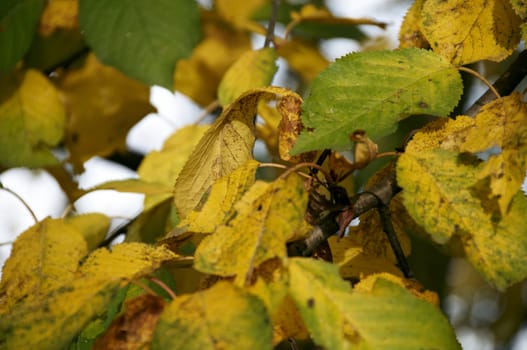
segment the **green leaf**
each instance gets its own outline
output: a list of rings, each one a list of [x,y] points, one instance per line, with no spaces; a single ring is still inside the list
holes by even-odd
[[[328,349],[461,349],[447,320],[437,307],[413,295],[395,283],[379,278],[372,289],[367,291],[351,291],[350,285],[339,277],[337,266],[312,259],[294,258],[289,261],[290,292],[314,341]]]
[[[171,89],[175,64],[180,59],[188,56],[200,37],[198,4],[192,0],[159,0],[153,4],[149,2],[129,0],[125,1],[109,2],[105,0],[79,0],[79,19],[81,27],[85,34],[86,40],[101,61],[117,68],[127,75],[143,82],[148,85],[156,84]]]
[[[377,139],[395,131],[398,121],[413,114],[423,114],[440,116],[448,114],[456,105],[462,92],[462,84],[460,76],[456,68],[434,53],[419,49],[403,49],[395,51],[377,51],[351,54],[336,61],[318,76],[313,83],[311,92],[303,104],[304,113],[302,117],[305,127],[315,129],[311,131],[305,131],[299,137],[292,153],[296,154],[307,151],[328,148],[340,150],[350,148],[349,133],[359,129],[365,130],[371,139]]]
[[[220,282],[210,289],[189,295],[178,296],[171,304],[166,307],[157,324],[152,343],[152,349],[210,350],[221,349],[242,349],[263,350],[272,348],[272,330],[271,323],[264,304],[258,298],[239,289],[226,282]]]
[[[30,45],[44,5],[44,0],[3,0],[0,4],[0,72],[6,72],[14,68],[16,64],[22,57],[28,49]]]
[[[19,166],[38,167],[59,164],[57,160],[50,151],[51,147],[56,145],[62,140],[65,124],[65,113],[63,104],[56,89],[47,78],[38,71],[30,69],[24,72],[15,72],[0,79],[0,164],[9,167]]]

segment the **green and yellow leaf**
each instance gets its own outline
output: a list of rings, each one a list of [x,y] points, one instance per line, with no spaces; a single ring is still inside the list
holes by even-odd
[[[406,349],[438,348],[445,349],[462,349],[456,340],[453,329],[437,307],[412,295],[405,288],[381,278],[377,280],[371,289],[362,291],[356,290],[352,292],[348,283],[340,279],[335,265],[310,259],[295,258],[289,261],[290,281],[290,292],[315,342],[328,349],[352,349],[356,348],[381,349],[389,348]],[[435,330],[431,335],[430,328]]]
[[[180,296],[169,304],[163,312],[157,324],[152,344],[152,349],[201,349],[205,350],[222,349],[272,349],[272,330],[271,323],[264,304],[256,297],[225,282],[219,282],[210,289],[192,294]]]
[[[65,122],[65,111],[58,92],[46,77],[40,72],[31,69],[26,71],[18,71],[0,77],[0,164],[9,167],[23,166],[32,167],[40,167],[58,164],[58,160],[52,155],[51,148],[57,145],[63,138]]]

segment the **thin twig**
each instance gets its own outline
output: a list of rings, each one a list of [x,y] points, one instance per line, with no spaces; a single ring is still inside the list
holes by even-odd
[[[491,83],[483,76],[478,72],[474,70],[467,67],[462,66],[458,66],[458,70],[466,72],[474,76],[483,82],[496,97],[497,98],[501,98],[501,96]]]
[[[129,282],[138,286],[143,289],[143,290],[149,294],[153,295],[154,296],[158,296],[155,291],[153,291],[150,287],[143,283],[137,280],[129,280]]]
[[[0,183],[0,189],[2,189],[16,197],[30,213],[35,223],[39,223],[37,222],[39,221],[35,214],[31,208],[28,204],[22,197],[12,190],[8,188],[3,186],[4,185]]]
[[[257,166],[260,167],[268,167],[282,169],[289,169],[289,167],[285,165],[277,163],[261,163]],[[311,177],[311,176],[305,173],[301,172],[297,172],[297,174],[307,179],[310,179]]]
[[[520,53],[516,59],[502,75],[498,79],[493,85],[496,90],[502,96],[506,96],[510,94],[523,79],[527,74],[527,50],[525,50]],[[463,114],[470,116],[476,116],[481,108],[488,103],[496,99],[496,96],[489,88],[473,105],[466,110]]]
[[[280,4],[280,0],[273,0],[272,3],[272,8],[271,17],[268,24],[265,41],[264,44],[264,48],[270,47],[270,43],[274,42],[274,35],[275,27],[278,15],[278,12]]]
[[[288,169],[283,173],[281,174],[279,178],[281,179],[285,178],[291,174],[291,173],[295,172],[299,169],[305,167],[314,168],[321,172],[328,183],[333,183],[331,175],[323,168],[319,165],[315,163],[307,162],[302,162],[304,163],[299,163]]]
[[[154,277],[150,277],[149,280],[154,283],[161,287],[173,300],[177,297],[175,293],[162,281]]]

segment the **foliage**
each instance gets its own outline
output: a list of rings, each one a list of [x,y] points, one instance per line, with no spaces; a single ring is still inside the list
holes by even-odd
[[[76,349],[80,348],[269,349],[302,340],[329,349],[460,349],[452,327],[438,306],[438,294],[423,287],[405,266],[412,235],[418,234],[453,255],[463,253],[484,279],[498,290],[512,290],[527,277],[527,199],[520,189],[527,170],[527,108],[520,95],[507,86],[471,116],[459,115],[459,101],[468,94],[460,73],[468,63],[503,60],[512,57],[525,33],[527,7],[521,1],[500,1],[418,0],[409,8],[400,31],[400,49],[353,52],[330,64],[319,51],[320,39],[344,36],[364,43],[368,38],[358,25],[386,26],[373,20],[336,17],[319,1],[282,3],[263,0],[215,0],[212,9],[203,9],[193,0],[159,0],[151,2],[89,0],[13,1],[0,4],[0,167],[44,168],[56,176],[72,203],[86,192],[75,187],[74,176],[89,158],[124,152],[127,131],[151,110],[147,85],[157,84],[181,91],[206,108],[222,108],[212,125],[191,125],[176,131],[159,150],[145,155],[137,169],[138,179],[109,182],[93,188],[145,194],[144,210],[126,227],[126,242],[108,247],[107,233],[111,219],[100,213],[81,215],[69,212],[62,218],[41,220],[18,237],[0,281],[0,348]],[[299,89],[271,86],[281,56],[295,73]],[[257,138],[265,143],[275,164],[258,162],[252,153]],[[251,34],[266,35],[265,48],[251,49]],[[372,175],[373,162],[384,156],[391,157],[386,166]],[[286,27],[285,37],[274,36],[272,28],[276,20]],[[401,121],[410,123],[414,132],[406,136]],[[65,161],[56,157],[57,148],[68,152]],[[360,226],[348,228],[349,221],[360,216]],[[358,176],[369,178],[363,191]],[[387,146],[389,138],[400,147]]]

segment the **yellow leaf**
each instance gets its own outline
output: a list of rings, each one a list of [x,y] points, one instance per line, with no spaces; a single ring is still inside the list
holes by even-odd
[[[340,240],[336,237],[330,237],[328,240],[331,250],[333,258],[333,262],[340,266],[340,273],[345,278],[350,278],[359,279],[365,276],[380,272],[387,272],[402,277],[402,273],[396,265],[397,261],[390,244],[383,229],[378,213],[373,209],[360,216],[360,225],[356,227],[350,227],[349,234]],[[403,224],[399,219],[403,209],[400,203],[394,199],[391,203],[390,208],[392,216],[392,221],[397,237],[406,256],[410,255],[410,241],[408,237],[405,233],[405,228]]]
[[[469,260],[485,277],[488,281],[498,288],[503,289],[527,277],[527,266],[522,262],[527,253],[527,236],[524,231],[527,226],[525,215],[521,213],[526,204],[525,196],[520,192],[516,194],[506,215],[496,215],[492,201],[488,199],[487,191],[478,178],[483,166],[475,157],[438,149],[424,152],[414,153],[408,150],[399,158],[397,165],[397,180],[403,189],[403,202],[409,213],[432,237],[437,243],[445,243],[454,235],[460,236]]]
[[[317,46],[301,39],[297,38],[283,42],[278,46],[277,51],[281,57],[284,57],[293,70],[302,77],[304,81],[309,82],[312,80],[329,65],[329,61],[321,54]]]
[[[227,107],[202,138],[186,162],[177,179],[174,189],[175,204],[178,210],[179,217],[183,218],[197,206],[214,181],[229,174],[247,161],[252,158],[252,152],[255,139],[254,132],[254,119],[259,99],[270,99],[297,94],[292,91],[276,87],[267,87],[249,91],[241,96]]]
[[[512,9],[509,1],[493,0],[483,0],[471,1],[469,6],[464,0],[428,0],[423,5],[421,15],[421,29],[423,33],[435,52],[456,64],[462,65],[482,60],[501,61],[510,55],[519,43],[520,37],[519,27],[521,23],[520,19]]]
[[[231,65],[244,53],[251,49],[251,45],[250,36],[244,31],[240,31],[230,26],[218,17],[215,12],[206,12],[202,13],[203,33],[204,39],[195,47],[189,59],[182,59],[178,61],[174,75],[174,88],[188,96],[201,105],[207,105],[216,100],[217,88],[224,74]]]
[[[144,276],[160,267],[163,262],[185,259],[172,252],[163,246],[155,247],[141,243],[124,243],[113,246],[111,251],[105,248],[101,248],[93,252],[86,260],[79,270],[79,276],[83,278],[96,278],[102,280],[108,280],[127,279],[132,280]]]
[[[7,348],[20,349],[61,349],[67,347],[71,341],[92,319],[106,311],[110,301],[117,291],[130,280],[142,277],[157,269],[163,262],[185,260],[162,246],[155,248],[141,243],[124,243],[113,247],[112,253],[105,248],[94,251],[77,271],[69,271],[70,267],[75,269],[83,255],[72,249],[72,234],[63,228],[67,227],[64,223],[55,234],[60,236],[61,243],[53,242],[51,246],[60,248],[61,252],[55,253],[69,256],[60,258],[64,265],[59,267],[64,275],[54,276],[54,284],[46,289],[46,295],[39,299],[26,298],[9,313],[0,317],[0,344],[7,344]],[[60,220],[43,222],[49,226],[54,223],[60,225]],[[24,242],[24,246],[31,247],[31,242]],[[63,246],[59,244],[65,244],[70,246]],[[83,240],[79,233],[79,239]]]
[[[208,126],[196,125],[191,125],[178,130],[166,140],[161,151],[155,151],[148,153],[141,163],[138,169],[138,174],[141,179],[148,182],[157,183],[172,187],[175,183],[176,179],[184,164],[196,145],[209,127]]]
[[[523,19],[527,18],[527,3],[521,0],[510,0],[511,4],[516,13]]]
[[[268,2],[265,0],[215,0],[215,9],[220,16],[228,22],[241,29],[246,30],[256,29],[256,24],[251,19],[253,13]]]
[[[256,123],[256,134],[257,138],[263,141],[268,149],[270,154],[277,154],[278,150],[278,126],[283,116],[279,113],[275,107],[271,106],[265,101],[261,100],[258,105],[258,110],[257,108],[258,115],[263,121],[263,123]]]
[[[468,151],[473,153],[485,151],[492,147],[499,147],[499,154],[491,154],[478,179],[489,177],[492,196],[497,198],[502,215],[506,212],[513,197],[521,188],[527,169],[527,107],[517,92],[509,96],[498,99],[484,106],[475,119],[475,125],[466,136],[466,140],[461,147],[461,151]]]
[[[13,250],[3,269],[2,280],[0,284],[0,313],[6,313],[16,304],[24,300],[29,302],[41,299],[54,289],[73,279],[78,266],[78,262],[87,252],[86,242],[80,232],[72,225],[66,223],[62,220],[48,218],[34,225],[19,236],[13,245]]]
[[[62,140],[65,121],[65,111],[57,91],[44,75],[37,71],[31,69],[26,71],[18,71],[0,78],[0,164],[7,167],[25,166],[32,167],[39,167],[58,164],[57,160],[50,151],[50,148],[56,145]]]
[[[88,213],[90,214],[79,215],[66,218],[65,222],[76,227],[83,236],[87,243],[89,251],[94,250],[105,238],[110,226],[111,221],[108,216],[98,213]]]
[[[39,33],[43,36],[49,36],[59,29],[74,29],[79,27],[78,18],[78,0],[52,0],[47,3],[41,16],[39,27]]]
[[[144,181],[140,179],[128,179],[126,180],[122,180],[110,181],[99,185],[95,187],[90,189],[90,191],[101,190],[113,190],[121,192],[142,193],[148,195],[163,195],[171,193],[171,187],[163,184],[155,183]]]
[[[103,283],[99,280],[89,279],[78,279],[58,289],[40,302],[25,302],[9,315],[0,317],[0,344],[7,349],[28,349],[51,350],[67,348],[71,343],[72,339],[95,317],[107,311],[108,304],[120,287],[118,281],[108,281]]]
[[[157,324],[152,343],[152,349],[199,349],[203,350],[224,349],[245,349],[260,350],[272,348],[272,332],[271,323],[264,305],[258,298],[225,282],[219,282],[210,289],[192,294],[179,296],[166,307]]]
[[[277,58],[275,50],[271,48],[264,48],[256,51],[249,51],[240,56],[236,62],[230,67],[224,75],[222,80],[218,88],[218,99],[221,105],[225,106],[232,102],[243,93],[254,88],[266,86],[270,84],[277,69],[275,62]]]
[[[286,242],[293,237],[299,229],[303,228],[304,215],[307,204],[307,194],[304,189],[302,179],[298,176],[293,174],[284,179],[280,178],[271,183],[266,184],[265,192],[260,192],[258,196],[254,196],[254,191],[248,191],[241,201],[244,205],[237,205],[237,214],[227,225],[219,227],[214,234],[206,237],[197,248],[195,255],[195,268],[202,272],[224,276],[236,276],[236,284],[247,284],[251,282],[254,269],[264,262],[272,258],[287,259]]]
[[[207,200],[201,209],[193,211],[178,225],[188,231],[202,233],[211,233],[227,219],[231,216],[233,206],[251,186],[255,180],[256,173],[259,163],[254,160],[250,160],[227,176],[220,179],[213,184]]]
[[[125,139],[129,129],[138,121],[154,109],[149,105],[149,89],[142,84],[125,76],[113,68],[101,64],[94,55],[90,54],[82,68],[70,71],[58,82],[63,95],[68,112],[66,145],[70,153],[70,158],[77,170],[81,169],[83,162],[95,155],[107,155],[117,150],[125,150]]]
[[[414,47],[421,48],[427,48],[430,46],[423,34],[420,27],[422,6],[426,0],[416,0],[411,6],[408,10],[404,18],[403,22],[399,31],[399,47],[402,48]]]

